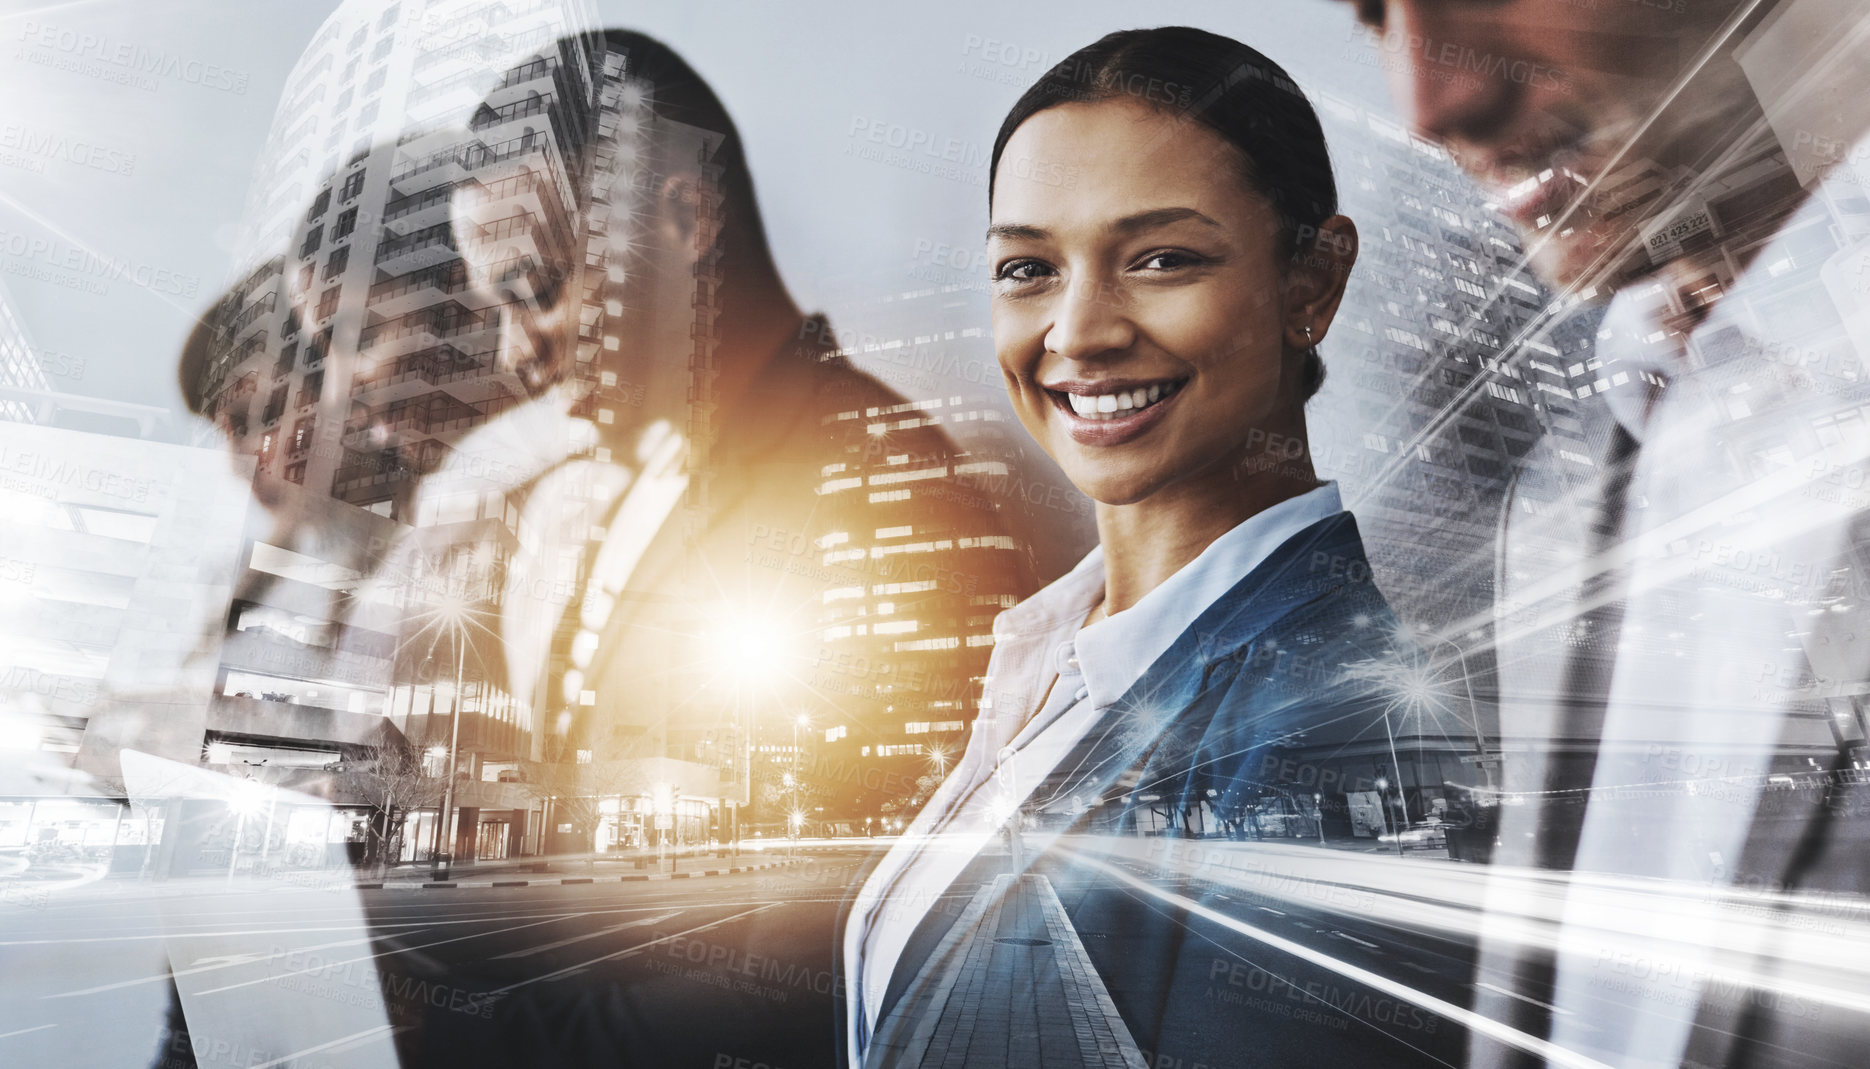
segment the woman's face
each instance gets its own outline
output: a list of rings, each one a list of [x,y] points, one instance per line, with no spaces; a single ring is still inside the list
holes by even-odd
[[[1054,107],[1030,117],[1009,139],[998,167],[988,235],[996,354],[1016,411],[1024,426],[1083,492],[1106,505],[1132,504],[1182,480],[1232,476],[1231,466],[1252,448],[1265,449],[1265,434],[1303,429],[1298,377],[1306,324],[1321,338],[1321,325],[1288,315],[1285,279],[1292,258],[1270,203],[1245,182],[1240,151],[1215,132],[1141,103],[1117,100]]]

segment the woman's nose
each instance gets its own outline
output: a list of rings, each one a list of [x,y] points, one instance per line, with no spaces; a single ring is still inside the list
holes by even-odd
[[[1136,329],[1127,309],[1127,299],[1121,288],[1113,284],[1087,278],[1075,281],[1067,287],[1056,309],[1056,314],[1044,338],[1046,351],[1071,359],[1093,359],[1104,353],[1121,352],[1133,343]]]

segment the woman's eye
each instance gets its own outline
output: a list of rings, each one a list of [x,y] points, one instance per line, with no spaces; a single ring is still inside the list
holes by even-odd
[[[1197,264],[1201,259],[1191,254],[1174,250],[1164,250],[1150,254],[1136,265],[1143,270],[1161,271],[1172,270]]]
[[[1044,277],[1052,273],[1050,268],[1040,261],[1026,259],[1011,261],[1001,266],[994,275],[995,281],[1026,281]]]

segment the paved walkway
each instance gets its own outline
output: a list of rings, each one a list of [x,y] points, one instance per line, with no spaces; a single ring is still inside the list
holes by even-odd
[[[720,864],[712,868],[694,868],[669,872],[626,872],[622,874],[592,872],[582,875],[531,874],[524,878],[498,874],[476,878],[470,875],[444,881],[435,881],[424,875],[403,873],[387,876],[382,880],[355,883],[356,889],[397,890],[475,888],[494,888],[651,881],[708,877],[769,869],[801,863],[799,859],[779,859],[738,865]]]
[[[1145,1069],[1145,1060],[1121,1020],[1048,880],[1043,875],[1001,876],[978,893],[928,961],[954,963],[941,975],[910,990],[880,1025],[867,1066],[925,1069],[1081,1069]]]

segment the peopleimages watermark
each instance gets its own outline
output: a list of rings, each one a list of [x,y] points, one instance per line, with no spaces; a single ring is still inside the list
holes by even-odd
[[[155,292],[190,298],[197,296],[200,286],[199,276],[181,273],[140,261],[103,255],[56,239],[0,230],[0,253],[15,259],[23,270],[12,273],[26,273],[35,268],[50,272],[66,272],[88,284],[84,287],[102,294],[110,282],[126,279],[139,287]]]
[[[12,166],[41,165],[50,159],[108,174],[131,176],[136,166],[136,155],[87,140],[38,130],[16,122],[0,126],[0,161]],[[43,170],[42,166],[25,168]]]
[[[28,19],[23,21],[18,39],[22,44],[13,58],[153,91],[163,79],[244,95],[251,79],[248,73],[92,32]]]
[[[1511,56],[1479,51],[1470,45],[1397,30],[1375,30],[1359,26],[1352,31],[1375,49],[1377,65],[1387,70],[1405,70],[1417,75],[1428,73],[1441,80],[1459,84],[1473,84],[1479,79],[1498,79],[1529,87],[1564,92],[1570,89],[1569,75],[1562,70]],[[1413,64],[1423,64],[1418,70]]]

